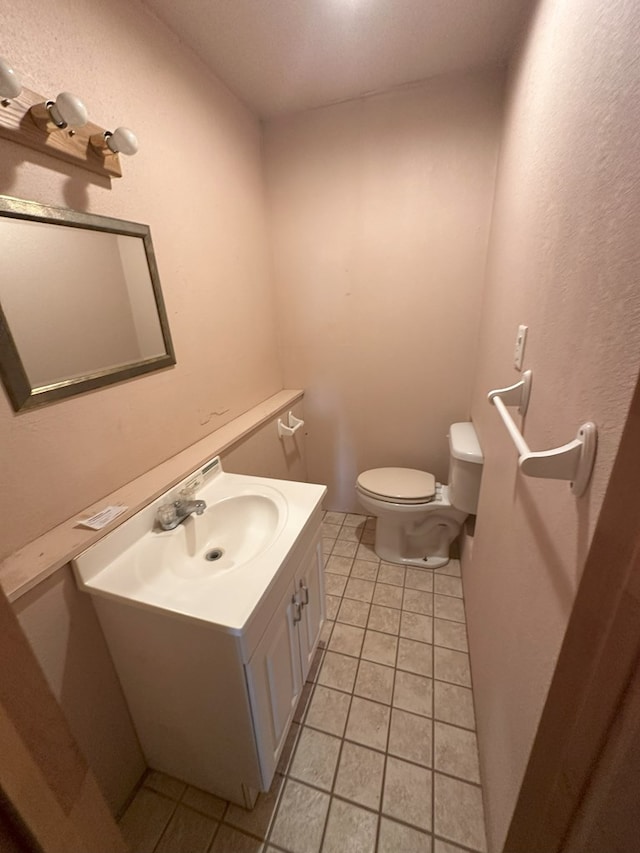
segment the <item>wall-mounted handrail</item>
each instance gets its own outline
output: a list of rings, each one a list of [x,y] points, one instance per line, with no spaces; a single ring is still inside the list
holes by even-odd
[[[566,480],[571,482],[572,493],[579,497],[586,490],[594,464],[597,441],[597,429],[594,423],[588,422],[582,424],[575,439],[559,447],[539,452],[531,451],[528,445],[507,409],[508,405],[517,405],[521,414],[525,413],[528,406],[532,377],[531,371],[526,371],[522,379],[517,384],[489,392],[488,398],[497,410],[518,451],[519,457],[518,465],[523,474],[534,477]]]

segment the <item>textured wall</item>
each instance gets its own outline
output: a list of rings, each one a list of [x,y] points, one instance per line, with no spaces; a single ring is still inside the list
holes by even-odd
[[[502,79],[497,73],[438,78],[419,86],[274,120],[266,124],[266,162],[277,291],[282,361],[286,384],[305,388],[305,411],[310,429],[308,444],[310,480],[329,484],[328,508],[356,510],[354,486],[357,474],[366,468],[389,465],[424,467],[442,479],[447,477],[447,429],[451,422],[468,418],[501,117]]]
[[[59,0],[50,4],[27,0],[19,4],[0,0],[0,13],[3,19],[2,52],[23,75],[25,86],[48,96],[69,88],[85,99],[92,120],[103,126],[130,125],[139,136],[141,149],[135,158],[123,158],[124,177],[113,182],[0,139],[0,193],[150,224],[178,362],[177,367],[27,413],[14,414],[4,392],[0,390],[0,442],[5,460],[0,505],[0,558],[282,388],[276,348],[274,314],[264,216],[259,123],[180,42],[137,1]]]
[[[632,0],[602,0],[586,4],[577,0],[542,0],[513,72],[499,167],[478,362],[472,411],[486,459],[472,558],[465,561],[464,576],[481,752],[488,808],[488,828],[494,852],[501,849],[568,619],[638,373],[640,344],[640,194],[640,171],[638,121],[640,20]],[[487,390],[517,381],[511,362],[518,323],[530,326],[524,367],[533,369],[533,389],[523,433],[532,449],[540,450],[570,441],[583,421],[594,420],[599,428],[598,456],[590,489],[580,500],[573,497],[566,483],[523,478],[516,473],[516,452],[495,410],[486,401]]]

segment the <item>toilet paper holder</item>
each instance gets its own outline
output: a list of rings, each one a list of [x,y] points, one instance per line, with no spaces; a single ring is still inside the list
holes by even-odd
[[[295,417],[292,411],[289,411],[287,418],[288,423],[284,424],[281,418],[278,419],[278,437],[282,439],[285,436],[293,436],[304,424],[304,420]]]

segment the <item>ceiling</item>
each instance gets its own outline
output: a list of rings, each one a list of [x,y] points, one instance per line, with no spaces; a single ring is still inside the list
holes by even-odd
[[[257,114],[263,118],[306,109],[417,81],[439,74],[506,62],[533,7],[533,0],[178,0],[144,0],[145,4],[205,61],[221,80]]]

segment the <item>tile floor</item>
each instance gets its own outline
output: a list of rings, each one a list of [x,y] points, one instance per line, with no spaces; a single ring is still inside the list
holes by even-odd
[[[486,850],[465,618],[459,563],[454,559],[441,570],[412,569],[379,561],[372,548],[375,521],[360,515],[326,512],[323,525],[326,571],[327,615],[319,649],[272,786],[250,812],[157,772],[150,772],[120,823],[133,853],[425,853],[457,853]]]

